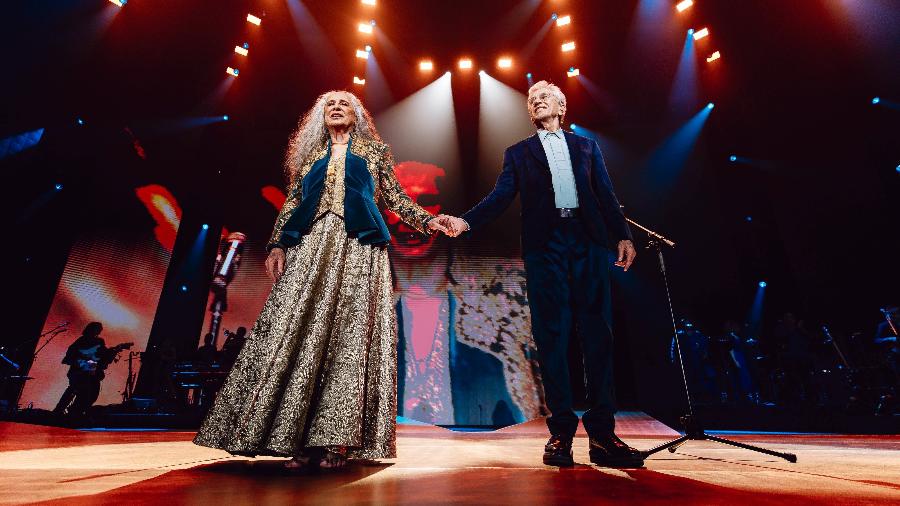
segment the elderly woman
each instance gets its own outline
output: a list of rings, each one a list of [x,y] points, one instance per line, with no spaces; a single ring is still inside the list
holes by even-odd
[[[391,240],[377,203],[395,212],[410,226],[423,233],[446,231],[441,222],[410,199],[396,180],[390,148],[382,142],[367,111],[355,96],[342,90],[322,94],[301,121],[287,152],[288,197],[278,216],[270,243],[266,268],[275,283],[241,353],[194,440],[195,444],[222,449],[237,455],[269,455],[291,457],[286,467],[315,466],[330,468],[345,466],[348,458],[395,458],[396,373],[396,325],[387,244]]]

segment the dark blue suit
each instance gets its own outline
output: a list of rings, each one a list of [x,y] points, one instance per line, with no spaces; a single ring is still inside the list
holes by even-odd
[[[631,233],[614,193],[599,147],[595,141],[565,131],[579,203],[578,215],[574,218],[561,218],[556,207],[549,164],[540,139],[534,135],[508,148],[504,155],[502,171],[492,192],[462,217],[474,231],[501,215],[517,194],[521,194],[522,244],[533,336],[537,346],[546,401],[551,414],[547,421],[551,434],[573,437],[579,420],[573,410],[567,355],[571,331],[576,327],[582,342],[588,409],[582,418],[585,428],[590,435],[599,435],[613,431],[615,406],[613,384],[609,246],[621,240],[631,240]]]

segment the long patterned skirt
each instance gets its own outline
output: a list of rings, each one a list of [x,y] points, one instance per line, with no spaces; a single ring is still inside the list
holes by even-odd
[[[308,447],[347,446],[350,456],[370,459],[395,457],[396,375],[396,319],[387,249],[362,244],[347,236],[343,219],[330,212],[316,222],[300,244],[287,250],[285,271],[272,290],[232,369],[193,442],[199,445],[226,450],[232,454],[291,456]]]

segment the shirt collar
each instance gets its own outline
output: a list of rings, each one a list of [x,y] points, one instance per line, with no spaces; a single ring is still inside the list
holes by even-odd
[[[547,130],[543,129],[538,129],[537,131],[538,135],[541,140],[546,141],[548,137],[552,136],[559,139],[563,139],[563,132],[561,128],[555,132],[551,132]]]

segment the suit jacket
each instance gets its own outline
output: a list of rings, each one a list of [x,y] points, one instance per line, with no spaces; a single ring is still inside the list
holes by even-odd
[[[473,208],[462,216],[468,223],[472,232],[500,216],[511,203],[517,194],[521,194],[521,233],[523,254],[543,248],[549,238],[558,215],[556,209],[551,175],[547,158],[539,138],[536,134],[506,149],[504,154],[502,170],[491,193]],[[597,141],[566,131],[564,135],[569,149],[579,203],[579,211],[589,236],[596,242],[607,247],[621,240],[632,240],[631,233],[615,194]]]
[[[344,220],[347,234],[364,244],[385,245],[391,240],[388,230],[377,204],[380,200],[384,206],[398,214],[402,220],[420,232],[426,233],[426,224],[433,216],[418,205],[406,194],[396,177],[393,167],[394,163],[389,147],[385,144],[351,135],[346,153],[345,172]],[[302,238],[311,228],[324,189],[331,150],[331,139],[327,143],[315,151],[301,167],[277,219],[267,250],[276,247],[290,247],[299,244]]]

